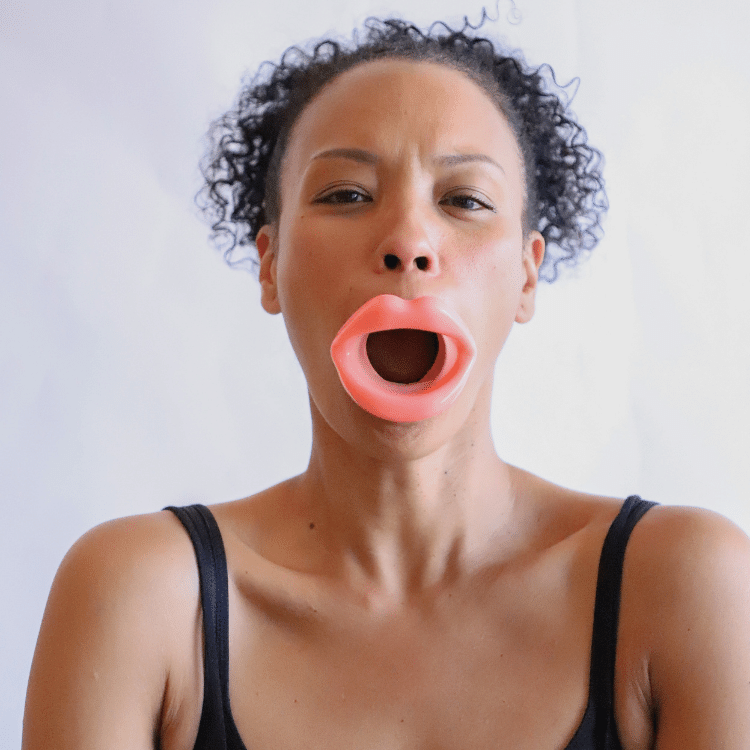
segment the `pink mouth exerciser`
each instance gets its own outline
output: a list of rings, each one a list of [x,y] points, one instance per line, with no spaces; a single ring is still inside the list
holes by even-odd
[[[331,345],[331,355],[344,388],[356,403],[376,417],[395,422],[413,422],[437,415],[449,407],[460,394],[476,357],[476,349],[472,336],[459,317],[439,300],[433,297],[425,296],[412,300],[405,300],[394,295],[384,294],[371,299],[363,305],[344,323]],[[419,381],[406,383],[392,382],[381,377],[370,362],[366,348],[369,334],[397,329],[417,329],[437,334],[439,347],[435,362]]]

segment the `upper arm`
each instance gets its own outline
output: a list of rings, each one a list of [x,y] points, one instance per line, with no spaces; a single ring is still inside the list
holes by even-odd
[[[649,542],[651,570],[647,578],[646,592],[650,638],[649,678],[655,718],[655,747],[659,750],[743,749],[750,747],[750,541],[744,533],[724,518],[703,510],[662,508],[642,522]]]
[[[178,579],[180,542],[166,513],[111,521],[87,533],[71,549],[63,561],[51,589],[36,648],[28,687],[24,725],[23,750],[82,750],[107,748],[111,750],[147,750],[156,747],[166,688],[172,663],[170,644],[174,639],[175,605],[179,611],[181,590],[195,585],[192,580],[181,586]]]

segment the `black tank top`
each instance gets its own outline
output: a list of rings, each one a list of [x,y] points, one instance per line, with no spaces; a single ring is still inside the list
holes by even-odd
[[[174,512],[185,527],[194,545],[199,573],[204,632],[204,694],[201,719],[194,750],[247,750],[239,734],[232,715],[229,701],[228,624],[228,577],[225,553],[219,529],[211,512],[202,504],[179,508],[171,506],[165,509]],[[622,750],[618,737],[614,714],[614,688],[616,647],[621,583],[625,549],[632,530],[645,512],[655,504],[633,495],[626,500],[606,535],[600,558],[595,603],[590,672],[589,699],[582,722],[565,750]]]

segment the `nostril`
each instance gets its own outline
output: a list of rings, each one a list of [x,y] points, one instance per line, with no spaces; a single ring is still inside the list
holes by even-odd
[[[392,254],[386,254],[384,258],[385,265],[389,270],[393,270],[397,268],[400,264],[400,260],[396,255]]]
[[[425,256],[420,256],[415,259],[415,263],[418,269],[423,271],[428,269],[429,263],[429,259]]]

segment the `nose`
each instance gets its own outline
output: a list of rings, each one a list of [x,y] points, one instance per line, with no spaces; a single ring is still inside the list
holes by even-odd
[[[376,259],[378,271],[382,273],[391,272],[411,273],[415,272],[428,275],[437,275],[440,270],[439,255],[437,251],[438,241],[438,233],[427,215],[427,210],[414,207],[393,211],[390,217],[385,218],[384,225],[386,229],[377,248]]]
[[[407,268],[412,264],[420,271],[425,271],[432,270],[434,263],[428,255],[418,255],[412,259],[406,258],[402,259],[405,253],[396,254],[394,253],[386,253],[383,259],[385,267],[389,270],[395,270]]]

